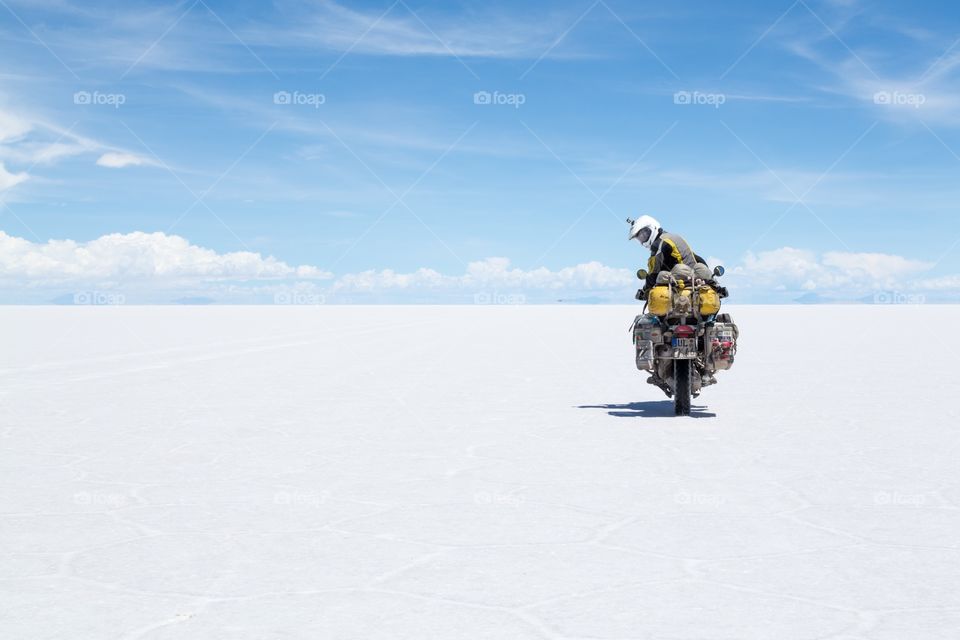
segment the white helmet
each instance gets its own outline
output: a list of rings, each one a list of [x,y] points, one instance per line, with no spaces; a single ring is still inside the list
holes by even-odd
[[[658,236],[661,230],[661,225],[657,220],[648,215],[644,215],[635,220],[627,219],[627,221],[631,226],[628,238],[629,240],[638,239],[644,247],[650,248],[653,242]]]

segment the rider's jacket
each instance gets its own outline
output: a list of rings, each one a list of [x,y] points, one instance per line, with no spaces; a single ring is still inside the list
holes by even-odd
[[[684,264],[692,268],[698,263],[706,264],[704,260],[697,255],[683,237],[679,235],[662,231],[651,247],[651,255],[648,261],[648,268],[647,287],[651,286],[656,283],[657,275],[662,271],[669,271],[678,264]]]

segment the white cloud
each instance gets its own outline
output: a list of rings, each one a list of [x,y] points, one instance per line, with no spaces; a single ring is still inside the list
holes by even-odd
[[[917,41],[911,46],[922,48],[925,57],[914,63],[909,71],[889,73],[884,70],[894,63],[902,64],[902,59],[891,59],[889,52],[898,50],[892,47],[873,51],[861,50],[857,53],[848,50],[827,48],[831,40],[817,35],[819,31],[802,30],[802,34],[779,40],[789,52],[817,66],[821,72],[813,83],[817,89],[850,98],[872,109],[876,116],[890,121],[915,123],[928,122],[955,126],[960,125],[960,94],[957,90],[957,73],[960,69],[960,52],[952,51],[953,36],[939,38],[922,31],[905,29],[900,20],[873,14],[872,26],[886,28],[891,39],[905,34]],[[843,27],[854,28],[863,22],[851,15],[849,24],[838,25],[834,28],[844,39]]]
[[[9,148],[4,150],[5,155],[18,162],[33,165],[47,165],[52,164],[62,159],[89,153],[94,150],[90,146],[76,142],[27,142],[15,148]]]
[[[45,243],[36,243],[0,232],[0,280],[32,288],[67,283],[74,283],[92,286],[124,284],[161,286],[176,286],[186,282],[297,279],[327,279],[332,275],[313,266],[292,266],[271,257],[248,251],[221,253],[192,244],[182,237],[159,232],[151,233],[138,232],[106,235],[88,242],[76,242],[72,240],[51,240]]]
[[[57,240],[34,242],[0,232],[0,301],[21,301],[32,291],[31,301],[51,300],[58,294],[80,291],[119,291],[146,302],[168,302],[175,297],[205,296],[221,302],[270,302],[278,295],[292,295],[298,300],[409,302],[463,302],[479,294],[518,295],[529,301],[600,299],[628,304],[637,282],[631,269],[612,267],[593,261],[553,270],[543,267],[528,269],[513,266],[507,258],[495,257],[469,263],[462,273],[446,274],[426,266],[406,273],[388,269],[335,275],[314,265],[294,265],[251,251],[219,253],[175,235],[139,232],[110,234],[90,241]],[[881,291],[936,293],[938,299],[952,299],[960,295],[960,275],[927,276],[934,264],[888,253],[816,252],[786,246],[775,250],[747,254],[739,265],[729,267],[723,281],[738,302],[792,301],[805,294],[840,300],[856,300]],[[708,261],[713,266],[724,261],[712,258]]]
[[[49,165],[66,158],[98,154],[97,165],[114,168],[137,165],[156,165],[155,161],[85,136],[28,113],[13,111],[0,107],[0,161],[27,166]]]
[[[136,154],[120,152],[106,152],[100,156],[96,162],[97,165],[109,168],[121,168],[129,166],[138,166],[146,164],[152,164],[149,160]]]
[[[32,127],[28,121],[14,114],[0,110],[0,143],[4,143],[21,138],[31,131]]]
[[[536,58],[542,55],[573,57],[574,53],[552,49],[577,15],[561,15],[554,12],[538,13],[535,20],[519,14],[514,15],[473,12],[465,23],[463,15],[451,17],[440,14],[426,15],[414,14],[402,3],[384,12],[382,8],[365,12],[331,0],[321,0],[308,5],[310,9],[284,24],[246,29],[240,32],[246,42],[275,45],[278,41],[300,46],[313,46],[340,51],[381,55],[412,56],[440,56],[506,58]]]
[[[774,250],[747,254],[742,264],[731,270],[729,283],[731,290],[740,287],[756,290],[792,292],[811,291],[849,298],[857,297],[872,291],[910,287],[915,276],[933,268],[931,263],[883,253],[828,252],[820,256],[811,251],[787,247]]]
[[[595,261],[553,271],[543,267],[530,270],[511,268],[508,258],[495,257],[469,263],[465,273],[460,275],[444,275],[432,269],[422,268],[410,273],[399,273],[392,270],[370,271],[340,276],[331,288],[335,291],[352,292],[378,292],[394,290],[450,290],[473,291],[483,288],[496,288],[514,291],[589,291],[618,289],[631,286],[635,280],[630,270],[609,267]]]
[[[829,268],[834,268],[846,273],[852,278],[864,280],[882,285],[888,281],[895,280],[929,270],[933,267],[932,263],[907,258],[897,255],[878,253],[863,253],[829,252],[823,256],[823,264]]]
[[[109,9],[96,3],[53,3],[44,9],[43,19],[50,19],[58,9],[68,13],[71,29],[47,29],[43,41],[66,60],[81,59],[96,67],[136,73],[150,69],[225,72],[249,71],[252,65],[267,70],[250,52],[266,50],[311,48],[315,50],[398,56],[472,57],[522,59],[584,57],[575,49],[574,35],[566,33],[584,8],[549,8],[533,13],[484,6],[441,11],[400,3],[360,8],[356,3],[327,0],[280,2],[281,10],[254,20],[224,17],[230,29],[213,20],[202,4],[191,9],[189,5],[151,6],[148,11],[142,3],[111,3]],[[598,7],[594,14],[615,21]],[[146,43],[153,43],[145,53]]]
[[[960,274],[956,275],[949,275],[931,278],[924,278],[913,284],[918,289],[929,291],[950,292],[960,292]]]
[[[4,191],[28,179],[28,174],[24,172],[12,173],[7,170],[2,162],[0,162],[0,192]]]

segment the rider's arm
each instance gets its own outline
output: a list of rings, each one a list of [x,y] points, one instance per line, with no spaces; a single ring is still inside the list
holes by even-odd
[[[669,248],[665,253],[663,244],[656,254],[651,255],[648,261],[647,268],[648,275],[646,277],[643,289],[638,294],[638,299],[646,299],[646,294],[656,283],[659,274],[665,267],[665,261],[667,256],[669,256]]]
[[[670,259],[671,255],[670,247],[666,243],[662,243],[657,253],[650,255],[647,272],[655,277],[662,270],[669,268],[667,261]]]

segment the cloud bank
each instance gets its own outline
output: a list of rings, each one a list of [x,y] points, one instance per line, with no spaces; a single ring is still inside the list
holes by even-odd
[[[731,271],[731,281],[753,289],[793,292],[799,291],[808,292],[814,291],[847,296],[861,295],[870,291],[893,289],[906,286],[916,276],[933,268],[932,263],[910,259],[896,255],[879,253],[827,252],[820,256],[811,251],[787,247],[774,250],[747,254],[741,263]]]
[[[423,268],[411,273],[399,273],[392,270],[369,271],[341,276],[332,286],[332,291],[359,292],[372,292],[388,290],[411,290],[418,289],[435,290],[492,287],[514,291],[541,290],[545,291],[608,290],[628,287],[634,282],[632,273],[628,270],[609,267],[594,261],[552,271],[543,267],[531,270],[511,267],[509,258],[494,257],[469,263],[463,275],[444,275],[432,269]]]
[[[494,257],[469,263],[462,274],[446,274],[426,266],[407,273],[389,269],[335,274],[312,264],[294,265],[253,251],[220,252],[191,243],[183,237],[157,232],[114,233],[84,243],[71,240],[32,241],[0,232],[0,303],[48,302],[78,291],[119,292],[129,301],[168,302],[182,298],[199,298],[222,303],[272,302],[278,299],[335,302],[467,302],[478,299],[535,302],[577,301],[630,303],[637,282],[632,271],[592,261],[554,270],[543,267],[528,269],[513,266],[508,258]],[[937,273],[935,264],[898,255],[878,253],[828,252],[822,254],[785,246],[774,250],[747,254],[738,264],[729,264],[724,280],[737,302],[791,302],[816,296],[816,301],[857,301],[880,292],[918,292],[960,301],[960,275]],[[711,257],[711,265],[722,262]]]
[[[163,288],[208,281],[237,281],[283,279],[315,280],[329,278],[330,274],[308,265],[294,267],[274,258],[248,251],[221,253],[192,244],[182,237],[159,232],[147,233],[109,234],[88,242],[78,242],[71,240],[50,240],[44,243],[37,243],[0,232],[0,278],[5,284],[33,288],[75,283],[86,286],[146,285]]]

